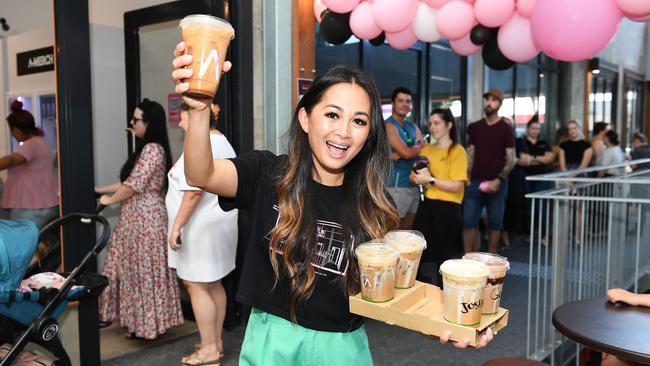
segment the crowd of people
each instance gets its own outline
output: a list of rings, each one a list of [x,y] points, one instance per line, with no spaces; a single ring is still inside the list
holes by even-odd
[[[439,108],[433,110],[428,118],[428,134],[430,141],[423,139],[417,123],[409,119],[412,103],[412,93],[407,88],[397,87],[392,94],[392,114],[384,121],[391,148],[392,168],[388,182],[389,192],[398,210],[402,228],[420,230],[426,237],[428,246],[423,257],[423,263],[433,262],[439,265],[455,253],[477,251],[482,243],[479,227],[485,227],[487,252],[509,249],[511,235],[529,234],[531,217],[531,200],[524,198],[526,194],[552,189],[552,182],[525,180],[529,176],[586,168],[592,166],[608,166],[624,163],[626,156],[620,145],[619,134],[603,122],[594,123],[591,141],[585,138],[581,124],[573,119],[558,129],[551,144],[541,135],[542,125],[536,114],[530,119],[522,136],[516,137],[514,122],[498,114],[504,99],[501,89],[492,88],[483,95],[484,118],[467,126],[467,147],[460,145],[456,119],[449,109]],[[631,159],[650,157],[650,150],[644,135],[638,132],[633,135]],[[623,174],[624,168],[618,167],[600,170],[594,175],[602,177]],[[647,163],[633,169],[647,168]]]
[[[603,123],[595,123],[592,139],[588,142],[578,121],[570,121],[558,129],[552,144],[541,136],[541,123],[535,115],[527,124],[524,136],[516,137],[513,122],[499,115],[505,96],[496,87],[483,94],[484,118],[467,126],[467,146],[462,145],[457,119],[448,108],[435,108],[428,117],[426,135],[410,117],[413,93],[403,86],[393,90],[391,116],[383,121],[378,90],[367,72],[340,66],[319,75],[297,105],[289,131],[287,154],[279,156],[265,150],[238,155],[216,125],[220,109],[209,100],[184,96],[179,125],[186,135],[182,157],[172,164],[164,107],[146,98],[134,108],[129,127],[137,143],[119,172],[119,182],[95,189],[103,205],[121,204],[119,220],[114,229],[103,271],[110,284],[100,297],[100,320],[106,324],[119,321],[129,339],[154,339],[183,322],[178,278],[188,290],[201,341],[181,362],[185,365],[217,364],[224,355],[222,332],[227,299],[221,280],[235,268],[238,208],[249,212],[251,226],[236,300],[252,308],[240,356],[240,364],[301,364],[326,353],[328,362],[339,364],[373,364],[362,319],[348,311],[348,295],[359,292],[359,273],[353,253],[354,246],[398,227],[422,231],[428,244],[421,261],[439,264],[461,252],[478,251],[482,244],[479,228],[485,226],[487,251],[494,253],[509,246],[510,236],[530,229],[530,201],[524,195],[552,188],[548,182],[525,180],[527,176],[623,163],[625,156],[616,132]],[[12,219],[28,218],[42,225],[52,217],[56,201],[49,149],[29,112],[16,103],[8,120],[13,136],[22,143],[17,151],[0,159],[0,169],[10,169],[1,207],[10,209]],[[183,54],[183,43],[175,51],[173,78],[181,95],[189,86],[183,81],[191,75],[191,56]],[[644,135],[638,132],[633,136],[631,158],[650,158],[650,148]],[[609,293],[612,301],[636,302],[636,298],[617,290]],[[604,168],[596,174],[601,177],[621,174],[620,168]],[[494,337],[489,329],[477,347],[485,347]],[[341,252],[336,261],[314,262],[314,258],[327,258]],[[466,348],[467,339],[454,343],[457,348]],[[446,331],[439,341],[446,343],[452,335]],[[33,181],[45,182],[36,188],[30,185]],[[632,167],[646,170],[650,163]],[[224,72],[232,66],[226,61]]]

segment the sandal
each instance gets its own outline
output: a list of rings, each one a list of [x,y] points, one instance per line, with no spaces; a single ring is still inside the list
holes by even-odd
[[[202,358],[198,351],[196,351],[190,355],[182,358],[181,361],[182,365],[189,366],[220,366],[221,356],[214,360],[207,361]]]
[[[131,340],[147,340],[143,337],[140,337],[135,334],[137,333],[131,332],[127,332],[124,336],[126,339]]]
[[[196,351],[199,351],[201,348],[202,347],[200,341],[199,343],[195,343],[195,345],[194,346]],[[220,357],[224,357],[224,352],[220,352]]]

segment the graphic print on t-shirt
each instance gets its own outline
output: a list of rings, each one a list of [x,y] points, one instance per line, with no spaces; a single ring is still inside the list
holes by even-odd
[[[347,248],[344,237],[342,226],[335,222],[320,220],[316,220],[316,247],[317,249],[315,257],[310,264],[315,268],[315,272],[320,275],[327,275],[328,272],[341,276],[345,276],[349,262],[347,252]],[[271,250],[283,255],[284,239],[279,244],[279,248]],[[279,221],[279,207],[274,204],[273,209],[278,212],[278,218],[276,225]]]

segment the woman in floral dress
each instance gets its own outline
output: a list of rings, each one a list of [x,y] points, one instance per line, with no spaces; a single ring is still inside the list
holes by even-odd
[[[131,339],[136,338],[153,339],[170,328],[183,323],[178,284],[175,272],[167,266],[167,217],[164,199],[166,188],[166,175],[172,165],[166,127],[165,112],[160,104],[146,99],[135,108],[131,122],[133,134],[138,138],[135,151],[123,166],[120,174],[121,182],[109,186],[97,188],[97,192],[101,194],[100,203],[105,205],[122,204],[118,223],[114,229],[103,274],[109,278],[109,285],[100,298],[100,320],[107,322],[119,319],[120,325],[128,329],[126,337]]]

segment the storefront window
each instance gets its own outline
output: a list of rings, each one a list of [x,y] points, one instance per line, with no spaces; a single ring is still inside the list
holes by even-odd
[[[632,136],[635,132],[643,132],[644,127],[643,110],[644,93],[643,82],[639,79],[628,77],[625,78],[624,113],[624,129],[621,144],[622,147],[630,147]]]
[[[545,122],[556,122],[558,73],[556,62],[541,54],[535,59],[525,63],[519,63],[507,70],[497,71],[486,67],[485,90],[495,87],[501,89],[504,94],[504,101],[498,115],[514,120],[517,135],[521,135],[525,132],[526,124],[536,115],[542,126],[542,133],[546,139],[551,139],[555,130],[559,124]]]
[[[431,45],[429,53],[429,68],[430,72],[429,79],[429,99],[430,109],[441,108],[449,108],[457,119],[462,116],[462,102],[461,71],[461,57],[452,51],[448,44],[439,42]]]
[[[593,131],[593,124],[597,122],[604,122],[608,123],[610,128],[617,129],[617,125],[615,122],[615,98],[616,92],[617,74],[608,70],[601,69],[600,75],[593,75],[591,83],[591,89],[589,97],[590,108],[589,121],[589,131]]]
[[[324,41],[318,32],[318,22],[316,25],[316,35],[315,39],[316,43],[316,69],[317,73],[321,72],[335,65],[344,65],[352,67],[359,67],[360,41],[359,39],[353,36],[343,45],[333,45]]]
[[[414,49],[404,50],[397,50],[391,47],[387,43],[373,49],[368,54],[369,58],[365,68],[369,72],[373,75],[379,91],[383,106],[382,110],[385,119],[392,114],[392,109],[390,97],[394,89],[401,86],[407,88],[412,91],[413,106],[411,119],[417,120],[417,115],[419,96],[419,77],[420,51]]]

